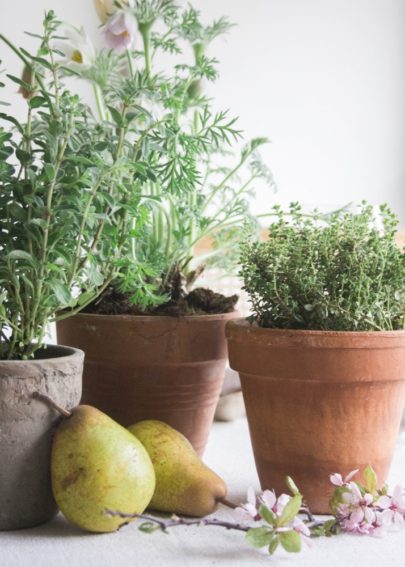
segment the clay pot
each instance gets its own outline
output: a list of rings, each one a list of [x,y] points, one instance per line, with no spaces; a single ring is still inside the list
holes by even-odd
[[[329,481],[329,474],[338,472],[344,475],[355,469],[363,470],[368,464],[373,466],[381,483],[386,479],[396,442],[405,400],[405,332],[332,332],[266,329],[251,325],[244,319],[229,322],[226,329],[231,367],[239,371],[256,465],[262,488],[274,489],[279,493],[287,491],[284,480],[287,475],[292,476],[314,513],[328,513],[330,496],[333,488]]]
[[[227,356],[225,333],[225,322],[236,317],[237,313],[182,317],[82,314],[62,321],[57,324],[58,341],[81,348],[86,352],[83,381],[83,402],[95,406],[123,425],[128,426],[144,419],[157,419],[167,423],[184,434],[201,456],[204,451],[223,381]]]
[[[50,461],[52,436],[55,425],[59,422],[60,416],[41,401],[32,398],[32,393],[38,391],[47,394],[64,407],[71,408],[79,404],[81,393],[81,381],[84,353],[75,349],[59,346],[49,346],[46,350],[38,351],[36,359],[27,361],[0,361],[0,530],[9,530],[32,527],[50,520],[58,512],[52,493],[50,475]]]

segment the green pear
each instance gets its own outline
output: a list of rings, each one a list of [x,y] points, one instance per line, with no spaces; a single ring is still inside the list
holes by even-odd
[[[51,461],[52,488],[56,502],[67,519],[81,528],[93,532],[113,532],[129,520],[106,514],[106,509],[131,514],[141,514],[148,505],[155,489],[155,475],[153,466],[147,452],[142,445],[129,431],[92,406],[81,405],[73,409],[68,416],[59,426],[54,437]]]
[[[178,514],[201,517],[213,513],[218,503],[226,497],[227,489],[225,482],[202,462],[190,443],[182,434],[165,423],[155,420],[144,420],[129,427],[129,431],[144,445],[150,457],[154,467],[156,476],[156,489],[149,505],[150,509]]]

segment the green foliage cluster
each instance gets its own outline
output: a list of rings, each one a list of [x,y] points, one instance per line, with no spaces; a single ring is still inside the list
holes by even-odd
[[[254,318],[260,326],[276,328],[351,331],[394,330],[404,328],[405,300],[405,254],[395,243],[397,220],[387,206],[381,206],[377,220],[371,206],[363,203],[358,213],[351,213],[341,209],[325,218],[315,211],[312,215],[305,215],[298,204],[293,204],[288,212],[275,207],[276,220],[269,226],[269,236],[266,242],[245,242],[241,249],[241,275],[252,304]]]
[[[131,294],[134,302],[142,307],[157,305],[190,288],[203,269],[194,258],[194,247],[201,238],[209,235],[214,241],[214,250],[200,260],[200,264],[220,265],[235,268],[241,231],[235,229],[247,221],[258,224],[249,212],[248,204],[254,182],[260,178],[273,186],[271,174],[260,158],[257,149],[268,141],[258,137],[240,148],[241,133],[236,126],[236,119],[227,112],[214,110],[212,101],[204,93],[204,84],[218,79],[217,60],[207,55],[211,42],[229,31],[231,25],[225,17],[204,26],[199,12],[189,5],[183,9],[170,0],[159,1],[139,0],[126,10],[136,21],[139,34],[135,43],[138,49],[121,53],[105,49],[97,52],[90,65],[70,67],[70,73],[90,81],[95,90],[100,120],[109,122],[112,129],[122,128],[124,139],[130,144],[144,203],[149,213],[141,229],[132,232],[133,239],[129,254],[121,259],[120,274],[115,283],[121,291]],[[165,72],[160,72],[161,53],[166,53]],[[180,281],[184,290],[178,290]]]
[[[92,113],[76,96],[66,89],[61,81],[63,71],[57,59],[58,54],[52,46],[57,39],[60,24],[50,11],[45,17],[43,35],[37,37],[40,43],[38,52],[34,55],[15,47],[5,38],[1,38],[25,64],[23,79],[10,75],[6,76],[19,86],[27,101],[27,119],[23,123],[6,110],[0,113],[0,359],[30,358],[42,344],[47,322],[56,317],[63,317],[76,312],[94,299],[117,275],[116,260],[126,253],[129,222],[138,222],[140,197],[136,187],[136,170],[122,138],[122,127],[113,128],[94,120]],[[125,119],[122,112],[119,117]]]

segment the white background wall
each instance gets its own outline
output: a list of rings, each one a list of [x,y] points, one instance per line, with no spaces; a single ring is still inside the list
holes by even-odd
[[[405,223],[405,0],[195,0],[194,4],[202,11],[207,20],[226,14],[237,24],[225,42],[220,40],[211,52],[221,59],[221,77],[211,94],[215,95],[220,108],[229,108],[241,117],[240,123],[247,136],[268,135],[274,143],[265,150],[265,156],[273,171],[280,191],[274,196],[261,189],[254,209],[262,211],[276,201],[287,203],[292,200],[300,200],[305,203],[331,206],[365,198],[375,203],[387,201],[401,217],[401,224]],[[53,8],[61,18],[86,27],[94,37],[98,22],[91,0],[0,0],[0,30],[19,44],[30,45],[32,40],[23,35],[23,30],[38,31],[44,9]],[[0,55],[9,71],[19,74],[19,63],[0,45]],[[22,102],[12,89],[8,93],[14,104],[22,108]]]

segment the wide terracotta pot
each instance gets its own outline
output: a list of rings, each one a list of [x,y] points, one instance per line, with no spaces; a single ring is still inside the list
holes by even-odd
[[[81,395],[81,382],[84,353],[76,349],[59,346],[49,346],[46,350],[38,351],[36,359],[27,361],[0,361],[0,530],[9,530],[32,527],[50,520],[57,512],[57,507],[52,494],[50,472],[50,464],[52,436],[60,417],[54,409],[50,408],[42,401],[33,398],[32,393],[37,391],[48,395],[65,408],[72,408],[79,403]]]
[[[223,381],[227,356],[225,329],[226,322],[236,317],[236,313],[181,317],[81,314],[57,323],[58,341],[83,349],[86,355],[83,380],[83,402],[97,407],[126,427],[142,419],[157,419],[165,422],[183,433],[190,441],[200,455],[204,451]]]
[[[262,488],[275,489],[278,493],[286,491],[284,478],[288,475],[294,479],[314,513],[328,513],[330,496],[333,488],[329,481],[329,474],[337,472],[345,474],[354,469],[364,469],[369,463],[375,469],[381,483],[386,479],[395,447],[405,400],[405,332],[333,332],[265,329],[252,325],[242,318],[228,323],[226,331],[231,365],[240,375],[256,465]]]

